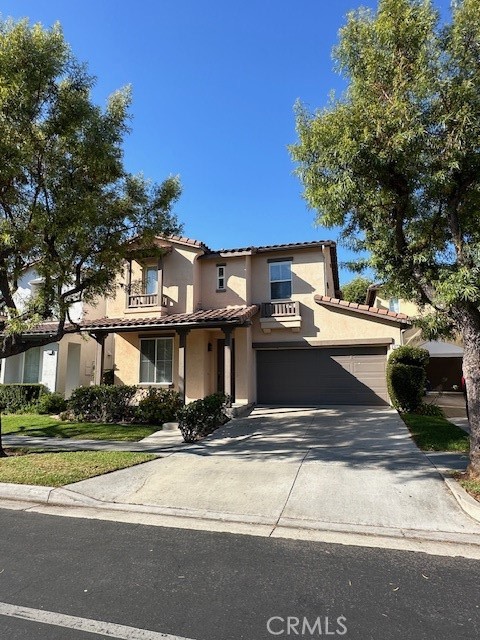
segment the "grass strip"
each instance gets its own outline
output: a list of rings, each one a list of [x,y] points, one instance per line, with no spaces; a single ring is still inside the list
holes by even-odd
[[[139,464],[156,459],[156,456],[150,454],[127,452],[109,452],[87,451],[47,453],[23,449],[20,456],[18,451],[13,451],[14,455],[4,458],[0,458],[0,482],[37,485],[57,487]]]
[[[138,441],[159,430],[159,426],[131,424],[89,423],[61,421],[49,416],[33,414],[10,414],[2,416],[2,433],[22,435],[34,437],[51,437],[79,439]]]
[[[480,502],[480,480],[460,480],[460,485],[473,497]]]
[[[469,435],[462,429],[443,417],[437,417],[412,414],[400,414],[408,428],[415,442],[419,448],[425,451],[444,451],[469,453]]]

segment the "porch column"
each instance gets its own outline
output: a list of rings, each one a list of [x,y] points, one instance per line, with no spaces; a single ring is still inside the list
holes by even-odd
[[[90,336],[94,338],[97,343],[95,362],[94,380],[94,384],[99,386],[102,382],[104,371],[104,366],[105,344],[106,334],[102,332],[103,333],[90,333]]]
[[[224,349],[224,394],[228,397],[227,406],[231,406],[232,396],[232,340],[233,328],[229,327],[223,327],[222,330],[225,336]]]
[[[179,340],[178,368],[178,390],[181,395],[183,402],[185,402],[186,390],[186,354],[187,356],[186,349],[187,336],[190,330],[186,329],[181,329],[183,330],[178,330]]]

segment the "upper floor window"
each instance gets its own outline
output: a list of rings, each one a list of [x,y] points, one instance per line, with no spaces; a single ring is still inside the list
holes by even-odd
[[[389,310],[393,312],[399,313],[399,299],[395,297],[389,299]]]
[[[226,276],[225,269],[226,269],[225,265],[217,265],[216,270],[216,287],[217,291],[225,291],[226,289]]]
[[[291,261],[284,261],[280,262],[273,262],[269,264],[270,286],[270,294],[271,300],[286,300],[291,298],[292,290]]]
[[[147,266],[144,271],[144,293],[148,295],[153,295],[157,293],[158,279],[158,266]]]

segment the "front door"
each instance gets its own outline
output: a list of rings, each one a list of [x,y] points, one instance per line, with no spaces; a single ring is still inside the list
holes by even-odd
[[[224,350],[225,344],[225,339],[217,339],[217,385],[216,389],[218,393],[225,393],[225,354]],[[235,402],[235,340],[232,338],[232,373],[231,371],[232,379],[232,402]]]

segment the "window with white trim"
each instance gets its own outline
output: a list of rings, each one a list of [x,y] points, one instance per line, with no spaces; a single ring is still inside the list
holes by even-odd
[[[40,347],[33,347],[24,352],[23,370],[22,383],[38,383],[40,380],[40,370],[41,358]]]
[[[292,284],[291,261],[285,261],[283,262],[275,262],[269,263],[270,289],[270,296],[271,300],[287,300],[291,298],[292,292]]]
[[[163,384],[173,384],[173,337],[163,337],[165,338],[140,339],[140,372],[139,379],[140,383]]]
[[[216,270],[216,287],[217,291],[225,291],[226,289],[226,273],[225,269],[226,269],[225,265],[217,265]]]

